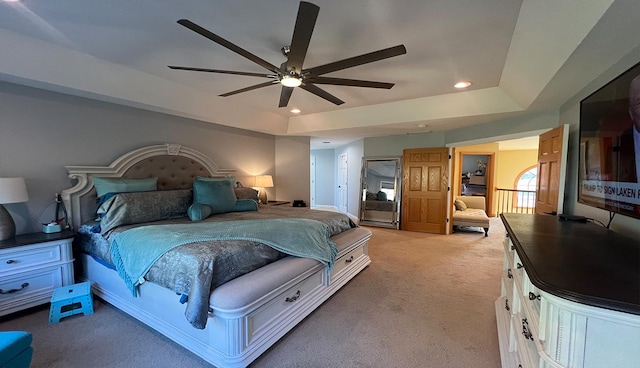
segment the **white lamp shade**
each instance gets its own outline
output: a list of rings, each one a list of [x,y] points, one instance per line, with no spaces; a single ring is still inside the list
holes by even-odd
[[[269,187],[273,187],[273,180],[271,175],[259,175],[261,176],[256,176],[254,186],[257,187],[263,187],[261,188]]]
[[[23,178],[0,178],[0,204],[4,204],[26,202],[29,200],[25,182]]]

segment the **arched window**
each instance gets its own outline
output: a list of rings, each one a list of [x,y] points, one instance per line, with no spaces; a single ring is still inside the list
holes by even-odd
[[[518,190],[516,199],[517,207],[528,208],[534,208],[535,206],[537,178],[537,167],[533,166],[524,171],[521,175],[517,177],[516,182],[516,189]]]

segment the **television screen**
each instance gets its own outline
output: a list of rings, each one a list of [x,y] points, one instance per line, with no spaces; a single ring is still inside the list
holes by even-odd
[[[578,202],[640,219],[640,62],[580,102],[580,150],[578,184]]]

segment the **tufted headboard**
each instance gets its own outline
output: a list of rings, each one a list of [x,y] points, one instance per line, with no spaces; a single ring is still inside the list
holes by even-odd
[[[96,195],[93,183],[93,177],[127,178],[143,178],[158,177],[158,190],[184,189],[191,188],[195,179],[199,176],[206,177],[224,177],[233,175],[235,170],[221,169],[205,155],[193,149],[175,144],[165,144],[145,147],[132,151],[121,156],[108,166],[65,166],[71,179],[77,180],[76,185],[69,189],[62,191],[61,196],[67,210],[70,224],[75,228],[95,215]]]

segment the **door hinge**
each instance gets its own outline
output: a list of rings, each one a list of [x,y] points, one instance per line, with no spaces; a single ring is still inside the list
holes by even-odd
[[[446,220],[447,224],[449,222],[449,218],[447,218]]]
[[[448,155],[448,159],[452,159],[452,156],[450,155]]]
[[[450,191],[450,187],[447,187],[447,191]]]

